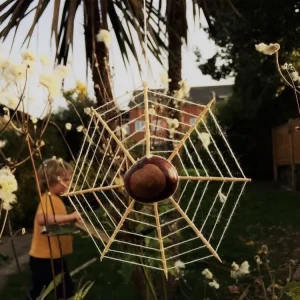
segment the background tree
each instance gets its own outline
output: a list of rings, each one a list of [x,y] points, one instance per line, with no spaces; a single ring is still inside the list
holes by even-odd
[[[98,106],[112,99],[112,92],[110,84],[110,72],[108,52],[106,45],[102,42],[98,43],[96,37],[100,30],[108,30],[109,21],[116,36],[123,59],[126,65],[130,63],[129,58],[129,52],[133,55],[137,62],[139,63],[134,40],[131,31],[135,31],[141,44],[143,40],[143,22],[144,18],[143,9],[143,0],[125,0],[64,0],[66,1],[55,0],[52,21],[52,25],[51,32],[55,39],[56,55],[56,59],[57,63],[67,64],[70,48],[73,44],[74,26],[77,13],[80,6],[83,6],[83,23],[85,39],[86,53],[86,61],[91,67]],[[15,31],[16,34],[25,17],[32,15],[32,24],[24,40],[29,42],[37,25],[42,19],[44,13],[50,2],[45,0],[6,0],[0,6],[0,24],[7,22],[0,32],[0,39],[5,40],[11,32]],[[148,32],[149,48],[156,59],[160,60],[162,54],[161,49],[165,48],[164,43],[159,33],[153,29],[158,23],[158,11],[151,5],[147,5],[147,12],[149,16]]]
[[[286,62],[291,63],[296,67],[299,62],[299,42],[295,38],[300,30],[299,16],[300,2],[295,0],[288,0],[284,2],[280,0],[270,1],[246,1],[236,0],[232,2],[242,17],[238,16],[234,11],[229,8],[218,9],[215,0],[209,8],[209,15],[208,22],[213,24],[213,28],[208,27],[207,31],[218,47],[217,53],[205,62],[201,58],[201,53],[198,51],[199,67],[204,74],[210,75],[215,79],[225,78],[229,76],[235,76],[235,82],[232,95],[226,103],[218,105],[220,122],[227,127],[227,134],[233,147],[238,154],[248,176],[261,179],[272,179],[272,141],[271,131],[273,127],[286,122],[289,118],[298,117],[297,106],[293,90],[285,86],[278,75],[273,57],[263,55],[255,50],[255,44],[264,43],[277,43],[281,45],[280,57],[282,64]]]

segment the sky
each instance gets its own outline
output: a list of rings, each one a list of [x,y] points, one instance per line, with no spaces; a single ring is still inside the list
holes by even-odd
[[[212,80],[210,76],[203,76],[197,66],[196,59],[194,52],[198,47],[204,60],[214,55],[216,48],[215,44],[208,37],[204,30],[199,25],[201,19],[201,26],[204,27],[207,25],[203,15],[198,16],[194,23],[191,6],[191,0],[187,0],[188,12],[187,17],[189,30],[188,31],[188,46],[183,44],[182,51],[182,78],[187,81],[190,86],[203,86],[225,84],[231,84],[235,80],[231,78],[218,81]],[[132,55],[130,57],[130,65],[126,68],[123,62],[116,39],[112,31],[111,33],[112,41],[109,48],[110,56],[110,63],[113,76],[112,81],[114,97],[121,100],[118,102],[129,100],[132,91],[141,86],[142,80],[136,63]],[[74,46],[70,58],[72,66],[73,72],[65,81],[65,89],[74,88],[76,80],[80,80],[87,83],[89,94],[92,98],[94,94],[90,71],[87,79],[86,76],[86,70],[83,21],[83,10],[80,6],[76,16],[76,22],[74,30]],[[34,33],[28,48],[33,51],[38,55],[47,54],[54,59],[54,43],[50,40],[51,30],[52,15],[54,4],[54,0],[50,2]],[[149,88],[157,88],[161,87],[160,74],[166,70],[167,64],[167,56],[163,60],[163,67],[148,53],[150,70],[149,67],[146,80],[148,84]],[[34,14],[30,14],[22,23],[15,38],[15,42],[10,53],[10,59],[18,59],[22,50],[27,48],[27,43],[22,47],[22,43],[33,20]],[[11,34],[0,47],[8,52],[12,44],[13,34]],[[141,59],[143,59],[139,46],[137,46],[138,54]],[[61,99],[56,105],[65,105]],[[4,23],[0,28],[6,24]],[[0,3],[4,0],[0,0]]]

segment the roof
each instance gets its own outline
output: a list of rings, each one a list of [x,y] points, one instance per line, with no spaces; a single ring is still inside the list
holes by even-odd
[[[226,98],[230,95],[232,91],[233,85],[214,85],[214,86],[192,87],[191,87],[190,91],[190,95],[188,100],[197,104],[204,105],[205,105],[212,99],[215,94],[216,98],[216,101],[224,100]],[[134,106],[134,105],[142,102],[143,100],[143,95],[140,95],[130,101],[129,106],[130,107]],[[137,90],[133,92],[133,97],[138,94],[139,94],[143,91],[141,90]],[[153,91],[164,93],[163,92],[165,91],[162,89],[157,89]],[[149,98],[152,97],[150,93]]]

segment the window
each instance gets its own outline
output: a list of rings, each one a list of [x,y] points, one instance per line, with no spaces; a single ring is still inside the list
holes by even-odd
[[[189,121],[190,125],[194,125],[196,121],[196,119],[197,118],[193,117],[192,118],[191,117]]]
[[[152,123],[151,127],[152,131],[159,131],[164,130],[160,127],[163,127],[162,120],[160,119],[156,120],[158,119],[154,120],[151,120],[151,125]]]
[[[138,130],[142,131],[145,131],[145,128],[142,129],[143,126],[144,128],[144,121],[139,120],[135,122],[135,131],[140,131]]]

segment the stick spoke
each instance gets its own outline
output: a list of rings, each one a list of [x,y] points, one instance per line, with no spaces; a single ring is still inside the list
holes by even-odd
[[[101,261],[105,255],[108,251],[111,245],[115,239],[116,236],[122,227],[124,222],[131,211],[135,203],[135,200],[132,200],[130,204],[127,208],[122,217],[119,223],[115,229],[103,251],[101,255]]]
[[[197,128],[198,125],[203,118],[209,110],[215,100],[215,98],[213,98],[207,105],[203,111],[200,114],[196,120],[194,125],[190,127],[186,134],[184,136],[180,141],[168,159],[168,161],[172,161],[172,160],[177,154],[185,142],[190,136],[194,129]]]
[[[217,253],[206,239],[198,229],[195,225],[185,213],[173,198],[171,196],[170,201],[180,214],[186,221],[189,225],[194,231],[204,244],[213,255],[222,263],[222,262],[218,254]]]
[[[168,279],[168,272],[164,248],[162,235],[161,231],[161,227],[159,217],[158,209],[158,205],[156,202],[154,205],[154,209],[155,217],[156,221],[157,231],[159,242],[161,252],[162,262],[166,279]]]

